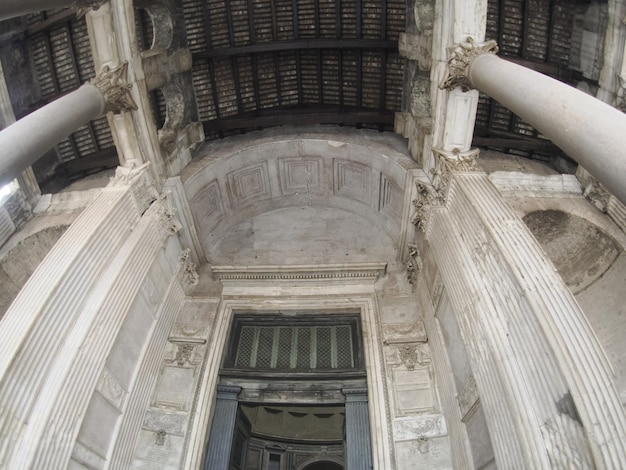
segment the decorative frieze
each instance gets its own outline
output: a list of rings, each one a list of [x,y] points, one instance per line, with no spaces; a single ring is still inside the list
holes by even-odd
[[[394,440],[397,442],[411,440],[429,439],[448,435],[445,419],[443,415],[421,415],[423,416],[396,418],[393,423],[393,428]]]
[[[91,79],[89,83],[99,89],[103,94],[105,103],[103,113],[113,112],[117,114],[126,111],[133,110],[137,110],[137,106],[129,92],[133,85],[126,83],[126,79],[128,63],[126,62],[121,65],[113,69],[106,66],[103,69],[97,76]]]
[[[366,280],[374,282],[385,274],[387,263],[352,263],[350,264],[322,265],[266,266],[212,266],[212,272],[221,282],[230,281],[270,281],[283,280],[306,281],[334,281],[355,279],[361,282]]]
[[[189,294],[194,287],[199,283],[199,276],[196,270],[196,265],[191,261],[191,257],[190,255],[191,251],[189,248],[182,251],[177,268],[177,276],[181,283],[186,294]]]
[[[498,48],[496,42],[492,40],[480,43],[474,42],[473,38],[468,37],[466,41],[458,44],[448,50],[449,52],[448,66],[449,70],[447,78],[439,85],[440,89],[452,90],[457,87],[461,87],[464,92],[474,88],[469,79],[469,71],[472,61],[477,57],[484,54],[497,54]]]
[[[384,344],[388,345],[401,343],[424,342],[428,340],[423,322],[419,321],[418,322],[406,324],[389,324],[383,325],[382,330],[383,328]]]
[[[196,326],[180,324],[175,324],[170,333],[169,340],[171,342],[205,343],[207,340],[209,332],[209,328],[204,326]]]

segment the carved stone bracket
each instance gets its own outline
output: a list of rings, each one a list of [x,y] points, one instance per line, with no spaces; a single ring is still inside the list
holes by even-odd
[[[130,186],[133,194],[138,204],[140,213],[142,213],[159,197],[158,192],[152,183],[148,169],[149,162],[137,167],[117,167],[115,175],[110,181],[109,186]]]
[[[78,18],[82,17],[90,10],[97,10],[109,0],[77,0],[71,7],[75,12]]]
[[[199,276],[196,270],[196,265],[191,260],[191,249],[185,249],[182,253],[178,264],[177,275],[181,283],[186,294],[189,294],[194,287],[199,283]]]
[[[409,343],[422,342],[427,342],[427,336],[424,324],[421,320],[414,323],[402,324],[385,324],[382,326],[383,330],[384,342],[385,345]]]
[[[417,192],[417,198],[413,200],[413,204],[415,211],[411,221],[417,228],[423,231],[426,229],[426,222],[427,222],[430,209],[433,205],[443,205],[444,199],[438,189],[431,185],[420,182],[416,182]]]
[[[130,110],[136,110],[137,106],[129,92],[133,85],[126,83],[126,79],[128,63],[126,62],[114,69],[110,69],[107,65],[95,78],[91,79],[89,83],[97,88],[103,93],[105,102],[103,113],[113,112],[114,113],[119,113]]]
[[[588,199],[591,203],[601,211],[606,213],[611,195],[607,189],[598,181],[586,171],[578,171],[577,176],[583,189],[583,196]]]
[[[435,167],[431,172],[433,176],[433,184],[439,191],[441,197],[446,198],[453,172],[476,172],[481,171],[476,162],[480,152],[478,148],[469,150],[463,152],[456,148],[452,151],[447,151],[433,147],[433,151],[436,161]]]
[[[161,196],[154,202],[155,210],[157,214],[158,226],[159,231],[162,240],[164,240],[171,236],[175,235],[182,230],[182,225],[176,216],[176,209],[172,208],[167,194]]]
[[[417,282],[417,275],[423,268],[422,260],[416,245],[410,244],[408,246],[408,257],[406,261],[407,279],[410,284],[414,289]]]
[[[449,55],[448,64],[449,72],[447,77],[439,86],[440,89],[452,90],[460,86],[463,91],[467,91],[474,88],[469,80],[469,69],[471,64],[476,57],[485,54],[497,54],[498,48],[496,42],[492,40],[481,43],[475,43],[471,37],[468,37],[466,41],[458,44],[449,49]]]

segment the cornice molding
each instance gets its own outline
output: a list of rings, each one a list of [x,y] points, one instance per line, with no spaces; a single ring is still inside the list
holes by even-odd
[[[353,264],[309,265],[295,265],[291,266],[271,265],[249,266],[213,266],[212,271],[218,280],[224,282],[271,281],[325,281],[363,281],[374,282],[385,274],[387,263],[355,263]]]

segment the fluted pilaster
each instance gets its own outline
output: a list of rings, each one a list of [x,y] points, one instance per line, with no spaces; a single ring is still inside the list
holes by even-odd
[[[372,466],[370,424],[368,408],[367,389],[344,389],[342,391],[346,398],[345,406],[346,434],[346,466],[351,469],[358,470],[370,470]]]
[[[446,206],[432,210],[426,232],[455,310],[486,413],[497,461],[504,468],[527,467],[540,468],[596,465],[605,468],[622,468],[626,461],[624,446],[626,422],[619,398],[612,382],[610,367],[594,334],[572,295],[525,225],[505,203],[484,173],[452,173]]]
[[[217,396],[209,440],[209,445],[207,451],[205,470],[228,470],[229,464],[238,405],[237,397],[242,388],[235,386],[218,385]]]
[[[149,404],[162,361],[163,352],[167,339],[177,315],[183,306],[185,296],[182,288],[177,280],[173,279],[166,295],[161,309],[157,314],[157,323],[143,360],[141,369],[133,386],[133,391],[129,398],[120,426],[120,430],[116,439],[116,444],[111,455],[109,467],[112,470],[119,470],[131,468],[134,451],[146,410]]]

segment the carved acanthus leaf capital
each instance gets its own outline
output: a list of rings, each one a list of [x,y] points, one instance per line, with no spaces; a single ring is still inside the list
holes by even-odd
[[[108,112],[119,113],[130,110],[136,110],[137,106],[129,92],[133,85],[126,83],[126,78],[128,63],[126,62],[114,69],[110,69],[107,65],[95,78],[91,79],[89,83],[97,88],[103,93],[105,104],[103,112]]]
[[[492,40],[481,43],[477,43],[469,36],[466,41],[458,44],[449,49],[448,69],[449,68],[448,76],[439,86],[440,89],[452,90],[460,86],[463,91],[467,91],[474,88],[469,80],[469,69],[471,64],[476,57],[485,54],[497,54],[498,48],[496,42]]]
[[[81,18],[83,16],[90,10],[97,10],[109,0],[77,0],[71,7],[76,13],[77,17]]]
[[[479,149],[471,149],[467,151],[461,151],[456,148],[452,151],[446,151],[436,148],[432,148],[435,159],[435,166],[431,171],[433,178],[433,184],[438,190],[442,198],[445,200],[447,196],[452,174],[456,172],[464,173],[481,171],[476,161],[479,155]]]

